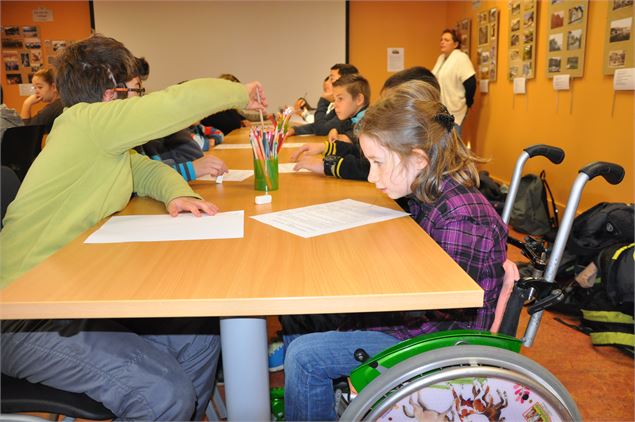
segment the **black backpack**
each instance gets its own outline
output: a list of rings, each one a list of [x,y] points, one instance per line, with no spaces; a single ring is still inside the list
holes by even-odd
[[[493,179],[492,179],[487,171],[481,171],[479,174],[479,190],[491,204],[497,212],[501,215],[503,211],[507,192],[503,190],[501,185]]]
[[[635,345],[634,301],[635,267],[635,242],[628,245],[616,244],[602,250],[595,261],[598,271],[598,277],[593,287],[585,289],[576,284],[567,295],[569,309],[569,313],[580,318],[580,325],[573,325],[568,323],[559,318],[557,320],[590,336],[592,344],[596,346],[614,346],[627,353],[632,357]]]
[[[543,170],[539,176],[532,174],[527,174],[521,178],[516,198],[512,208],[510,219],[510,225],[517,231],[521,233],[533,235],[543,235],[552,239],[559,226],[558,215],[558,210],[551,192],[546,180],[546,176]],[[549,194],[553,211],[551,214],[547,199],[547,193]]]
[[[600,202],[578,216],[574,220],[566,248],[567,252],[585,261],[590,262],[603,250],[608,247],[619,243],[624,244],[633,243],[635,227],[634,221],[635,209],[633,204]]]

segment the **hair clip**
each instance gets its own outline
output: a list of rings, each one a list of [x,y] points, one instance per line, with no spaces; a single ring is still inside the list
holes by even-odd
[[[451,132],[454,126],[455,122],[454,116],[450,114],[446,107],[442,105],[442,110],[434,116],[434,120],[440,124],[449,132]]]

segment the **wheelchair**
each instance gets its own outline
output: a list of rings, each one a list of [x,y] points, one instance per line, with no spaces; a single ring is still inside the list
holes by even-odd
[[[620,184],[625,173],[620,165],[603,162],[595,162],[583,167],[579,172],[572,187],[557,235],[551,250],[545,250],[541,242],[527,241],[522,245],[534,268],[533,275],[515,282],[506,306],[499,332],[463,330],[447,331],[423,335],[402,342],[371,358],[361,349],[356,350],[355,358],[363,364],[351,372],[350,382],[357,394],[341,415],[341,420],[422,421],[471,421],[482,420],[535,421],[582,420],[576,404],[564,386],[546,369],[519,353],[522,345],[530,348],[536,335],[544,309],[562,300],[565,296],[554,282],[556,272],[566,244],[584,184],[599,175],[611,184]],[[557,164],[565,157],[561,149],[544,145],[535,145],[525,149],[517,161],[503,213],[503,222],[508,223],[524,164],[530,157],[543,156]],[[516,334],[520,313],[527,302],[530,319],[523,337],[517,339]]]

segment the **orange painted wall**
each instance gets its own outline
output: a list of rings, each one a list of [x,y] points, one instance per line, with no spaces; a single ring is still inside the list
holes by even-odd
[[[65,1],[12,1],[2,0],[1,5],[1,20],[2,26],[15,25],[31,25],[40,27],[40,37],[42,44],[47,40],[78,40],[88,37],[91,32],[90,21],[89,2],[85,0]],[[2,86],[5,104],[19,111],[25,98],[19,95],[18,85],[6,85],[3,68]],[[39,7],[45,7],[53,11],[53,22],[32,22],[32,10]]]
[[[400,47],[405,48],[405,67],[423,65],[431,68],[439,55],[438,40],[447,23],[447,6],[445,2],[431,1],[399,2],[351,1],[349,12],[349,62],[355,65],[371,84],[371,96],[373,100],[377,98],[384,81],[392,74],[387,71],[387,48]]]
[[[492,160],[485,167],[493,176],[506,181],[510,178],[516,160],[523,147],[536,143],[548,143],[563,148],[566,153],[565,161],[557,167],[541,158],[530,160],[525,167],[526,171],[535,172],[545,169],[557,202],[564,205],[578,169],[587,163],[600,160],[616,162],[626,169],[626,177],[620,186],[609,186],[605,181],[595,180],[586,185],[579,209],[583,210],[600,201],[634,201],[634,139],[635,113],[633,92],[616,92],[614,113],[611,114],[613,100],[612,77],[602,75],[602,66],[607,9],[607,1],[590,0],[584,77],[573,81],[571,92],[559,92],[559,108],[556,113],[556,94],[546,76],[547,24],[547,1],[539,1],[536,78],[527,82],[527,96],[513,96],[511,82],[506,79],[508,27],[509,12],[506,1],[481,1],[479,9],[474,9],[471,1],[369,2],[352,1],[350,9],[350,61],[368,76],[375,93],[389,74],[386,70],[386,47],[405,47],[406,67],[418,64],[432,68],[438,53],[438,40],[440,32],[445,26],[454,26],[459,19],[472,18],[472,61],[476,64],[476,19],[479,12],[496,6],[500,13],[498,81],[490,83],[488,95],[477,94],[475,106],[468,117],[464,131],[464,139],[470,142],[477,153]],[[572,114],[568,113],[571,102]]]

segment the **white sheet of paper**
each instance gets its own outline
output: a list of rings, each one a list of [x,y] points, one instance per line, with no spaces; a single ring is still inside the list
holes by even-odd
[[[191,240],[237,238],[244,238],[244,210],[219,213],[214,216],[204,215],[198,218],[191,214],[182,214],[177,217],[172,217],[168,215],[143,215],[115,216],[111,218],[101,227],[86,239],[84,243],[107,243]]]
[[[246,143],[248,144],[221,144],[214,147],[213,149],[221,150],[232,149],[252,149],[251,144]]]
[[[305,144],[303,143],[285,142],[282,147],[285,148],[298,148]]]
[[[396,72],[400,71],[404,69],[404,48],[387,48],[387,72]]]
[[[483,93],[488,93],[489,82],[490,81],[486,79],[484,80],[480,80],[479,82],[480,92]]]
[[[242,170],[230,169],[229,172],[223,175],[223,182],[237,182],[242,181],[254,175],[254,170]],[[205,176],[201,176],[195,180],[216,181],[216,177],[209,175]]]
[[[518,77],[520,78],[514,78],[513,81],[513,93],[516,94],[525,94],[526,92],[526,78],[522,77]]]
[[[279,163],[278,168],[279,173],[294,173],[298,172],[293,170],[293,166],[294,167],[296,163],[291,162],[293,163]],[[299,172],[309,172],[309,170],[305,169],[301,169]]]
[[[301,237],[308,238],[396,218],[408,215],[404,212],[369,204],[351,199],[337,201],[253,216],[251,218]]]
[[[561,75],[554,75],[552,82],[553,88],[555,90],[569,90],[570,88],[570,75],[568,74],[563,74]]]
[[[613,82],[614,90],[635,90],[635,68],[627,68],[623,69],[616,69],[614,73],[614,78]]]

